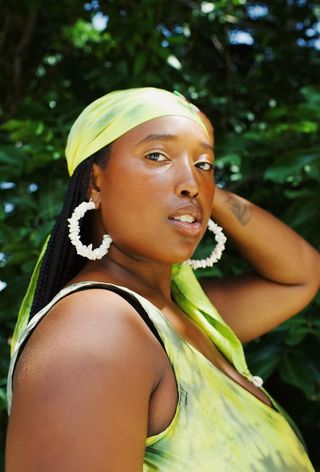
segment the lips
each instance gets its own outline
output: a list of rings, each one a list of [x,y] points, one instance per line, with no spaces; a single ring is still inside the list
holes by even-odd
[[[186,205],[175,210],[175,212],[171,215],[168,218],[173,227],[185,235],[197,236],[201,233],[202,229],[202,213],[201,208],[195,205],[191,204],[190,205]]]
[[[198,222],[201,223],[202,221],[202,212],[200,207],[193,204],[188,204],[190,205],[185,205],[175,210],[169,217],[170,220],[176,220],[186,216],[193,218],[194,222]],[[190,221],[186,220],[185,222],[189,224],[195,224]]]
[[[190,223],[194,223],[196,221],[194,217],[186,214],[186,215],[177,216],[173,217],[173,219],[178,221]]]

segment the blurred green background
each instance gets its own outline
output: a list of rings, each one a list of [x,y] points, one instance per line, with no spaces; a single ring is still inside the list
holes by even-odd
[[[6,428],[6,406],[5,389],[9,355],[9,344],[19,305],[43,241],[61,207],[68,178],[64,158],[66,137],[71,124],[85,105],[109,91],[138,86],[155,86],[179,91],[206,112],[215,126],[216,148],[216,178],[218,185],[240,194],[278,216],[314,245],[319,246],[320,118],[320,8],[319,2],[303,0],[278,0],[270,1],[222,0],[215,2],[193,0],[91,1],[13,0],[0,5],[0,48],[1,52],[0,163],[1,168],[0,205],[1,231],[0,321],[1,325],[0,349],[1,462]],[[319,296],[308,308],[270,333],[246,345],[249,364],[254,373],[266,379],[266,387],[293,417],[303,433],[314,465],[320,470],[319,444],[320,434],[320,300]],[[246,269],[246,263],[229,243],[221,263],[205,275],[217,277],[227,274],[236,274]],[[207,251],[205,240],[200,251]]]

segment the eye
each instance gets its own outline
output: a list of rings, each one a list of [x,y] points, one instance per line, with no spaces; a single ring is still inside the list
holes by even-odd
[[[213,164],[211,162],[204,161],[196,163],[196,166],[205,171],[209,171],[213,170]]]
[[[167,157],[161,153],[159,152],[154,152],[147,154],[145,157],[150,160],[158,162],[166,161],[167,159]]]

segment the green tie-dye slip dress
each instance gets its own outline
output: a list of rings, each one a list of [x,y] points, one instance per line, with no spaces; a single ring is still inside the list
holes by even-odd
[[[10,413],[12,394],[12,375],[19,350],[23,342],[40,320],[59,299],[74,291],[90,287],[113,288],[119,291],[123,290],[132,295],[145,309],[163,341],[167,354],[172,365],[178,386],[179,398],[174,418],[168,427],[159,434],[146,438],[146,445],[143,472],[159,471],[168,472],[305,472],[314,470],[300,439],[296,426],[276,401],[261,387],[270,399],[275,409],[268,406],[223,373],[195,348],[184,340],[176,331],[161,311],[143,297],[128,289],[110,284],[91,282],[82,282],[63,289],[46,307],[33,317],[19,338],[12,357],[8,377],[8,412]],[[252,376],[246,364],[241,343],[212,306],[199,286],[194,284],[194,290],[186,295],[183,291],[183,279],[178,283],[172,282],[172,293],[175,300],[181,307],[207,334],[225,356],[240,373],[251,380]]]

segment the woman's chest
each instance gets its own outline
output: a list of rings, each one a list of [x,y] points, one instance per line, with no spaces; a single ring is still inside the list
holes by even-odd
[[[212,369],[217,369],[264,403],[273,408],[269,398],[265,394],[262,390],[257,387],[250,381],[241,375],[230,363],[217,348],[208,335],[179,309],[166,306],[162,312],[171,324],[173,328],[184,341],[193,347],[198,355],[204,357],[203,362],[209,361],[212,365]],[[161,379],[156,390],[153,393],[150,399],[149,423],[148,434],[157,434],[170,424],[176,409],[178,395],[177,393],[176,381],[171,362],[163,362],[164,367]],[[161,355],[166,356],[164,350]]]

